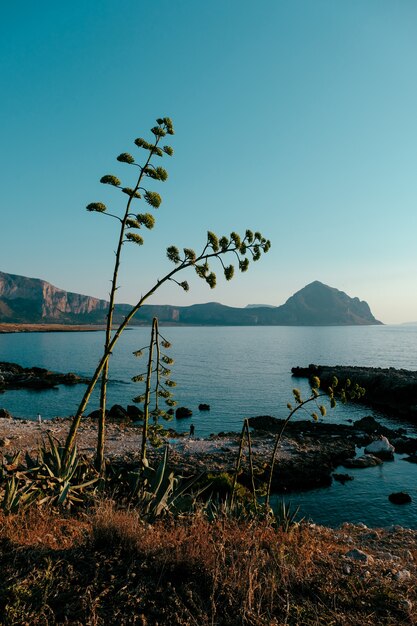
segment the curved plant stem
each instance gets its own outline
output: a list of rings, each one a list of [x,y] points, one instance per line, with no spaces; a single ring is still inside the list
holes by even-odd
[[[112,352],[121,335],[134,316],[148,299],[165,283],[170,280],[179,272],[189,267],[193,267],[198,263],[213,258],[217,258],[224,254],[236,252],[239,248],[237,245],[230,245],[226,249],[214,252],[207,253],[207,244],[202,253],[194,259],[185,258],[172,270],[154,284],[139,300],[132,308],[112,336],[99,362],[73,419],[67,437],[65,444],[65,457],[67,457],[70,451],[74,446],[78,429],[84,412],[90,399],[92,392],[95,387]]]
[[[306,404],[312,401],[316,401],[318,398],[327,396],[324,394],[319,394],[311,396],[307,399],[299,404],[292,410],[290,412],[283,424],[280,431],[277,436],[273,450],[271,461],[271,465],[269,475],[265,500],[265,510],[268,514],[269,507],[270,497],[273,475],[278,447],[280,443],[285,429],[294,413],[301,409]]]

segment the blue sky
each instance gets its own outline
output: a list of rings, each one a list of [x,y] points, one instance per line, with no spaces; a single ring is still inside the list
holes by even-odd
[[[417,3],[413,0],[396,2],[380,0],[263,0],[257,3],[247,0],[171,0],[32,1],[24,0],[3,5],[0,27],[1,133],[1,270],[44,279],[67,290],[107,298],[116,242],[115,226],[110,219],[84,211],[88,202],[101,201],[114,211],[123,210],[124,195],[98,182],[102,174],[115,173],[128,187],[133,181],[131,168],[114,160],[124,150],[140,156],[132,140],[147,133],[157,116],[170,115],[175,125],[174,158],[164,160],[170,179],[157,189],[163,197],[154,231],[146,232],[145,246],[125,246],[118,301],[132,302],[171,268],[164,249],[171,244],[201,249],[208,229],[224,234],[249,228],[259,230],[273,242],[269,254],[229,284],[220,277],[214,292],[192,275],[186,275],[192,289],[186,294],[172,283],[158,293],[151,302],[182,305],[215,300],[235,307],[253,303],[282,304],[291,294],[316,279],[367,301],[376,317],[387,323],[417,320],[416,200],[417,104]]]

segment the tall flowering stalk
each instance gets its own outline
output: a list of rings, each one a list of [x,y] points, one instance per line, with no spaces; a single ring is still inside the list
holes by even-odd
[[[133,402],[143,404],[143,419],[141,453],[141,462],[145,465],[147,443],[148,438],[153,445],[160,445],[162,441],[161,437],[165,432],[158,422],[160,416],[168,421],[172,416],[160,407],[160,399],[164,400],[169,407],[177,405],[173,398],[173,393],[169,390],[177,385],[171,378],[171,369],[167,368],[174,363],[173,359],[161,351],[161,345],[165,350],[170,348],[171,344],[160,334],[159,329],[158,318],[153,318],[150,343],[146,348],[148,352],[148,359],[146,372],[132,377],[133,382],[145,382],[145,388],[144,393],[133,398]],[[142,357],[145,347],[132,353],[137,357]],[[151,417],[154,424],[149,424]],[[153,398],[153,407],[151,410],[151,402]]]
[[[144,165],[138,165],[132,155],[128,153],[122,153],[117,157],[117,161],[139,167],[139,173],[134,188],[122,186],[120,180],[114,175],[106,175],[102,177],[100,182],[120,189],[128,198],[123,216],[118,216],[107,212],[106,206],[101,203],[92,203],[87,206],[88,211],[101,213],[111,217],[120,222],[119,235],[115,256],[115,260],[108,307],[104,348],[104,355],[107,351],[111,340],[117,283],[123,245],[129,241],[138,245],[143,245],[143,237],[136,232],[144,227],[148,229],[153,228],[155,220],[151,213],[135,214],[132,210],[133,200],[140,200],[143,196],[146,202],[153,208],[158,208],[161,203],[161,197],[157,192],[151,191],[142,187],[142,180],[147,177],[163,182],[168,176],[165,168],[152,166],[151,160],[155,156],[161,157],[165,154],[172,157],[173,149],[169,146],[159,147],[159,143],[165,136],[174,134],[172,122],[169,118],[158,118],[156,126],[151,129],[154,139],[151,143],[141,138],[135,140],[136,146],[148,152]],[[100,473],[104,473],[104,456],[107,388],[109,365],[109,360],[105,361],[101,377],[100,404],[100,411],[98,423],[98,436],[96,458],[96,468]]]
[[[171,156],[173,152],[170,146],[159,147],[158,142],[167,134],[173,134],[172,121],[168,118],[159,118],[157,126],[152,129],[156,139],[152,145],[141,138],[135,141],[136,145],[150,152],[146,164],[141,168],[135,188],[123,188],[116,176],[108,175],[102,178],[102,182],[119,188],[130,197],[123,218],[108,213],[105,204],[95,203],[88,205],[87,210],[102,213],[120,221],[119,245],[116,252],[116,258],[106,330],[106,339],[103,353],[74,417],[65,444],[65,454],[69,454],[74,445],[79,425],[92,393],[98,381],[102,376],[101,397],[101,409],[96,460],[96,464],[100,471],[104,470],[105,410],[109,358],[122,333],[134,316],[152,295],[166,282],[173,281],[186,291],[190,290],[188,282],[177,280],[177,274],[188,268],[194,268],[196,274],[212,288],[216,286],[217,278],[209,263],[215,258],[219,263],[227,281],[233,279],[235,268],[233,264],[226,265],[223,257],[232,256],[239,270],[244,273],[249,267],[249,258],[254,261],[260,260],[262,252],[267,253],[271,244],[260,232],[254,232],[248,229],[243,237],[234,231],[228,236],[217,237],[213,232],[208,231],[205,245],[198,254],[191,248],[185,248],[181,251],[174,245],[168,247],[166,252],[168,259],[176,266],[161,279],[157,280],[154,284],[136,303],[112,335],[112,330],[115,296],[122,245],[128,240],[142,246],[144,239],[136,232],[129,229],[151,228],[155,222],[153,216],[148,214],[131,214],[131,203],[134,198],[140,199],[142,190],[144,199],[152,206],[156,208],[160,205],[161,199],[158,193],[144,189],[141,185],[142,178],[146,176],[161,181],[167,180],[167,173],[163,168],[150,166],[150,158],[154,155],[161,156],[165,153]],[[134,161],[131,155],[124,153],[119,156],[119,160],[133,165]]]

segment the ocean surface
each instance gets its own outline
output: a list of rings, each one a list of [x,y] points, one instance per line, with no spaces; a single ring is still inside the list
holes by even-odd
[[[292,400],[292,389],[297,386],[306,397],[309,391],[307,381],[291,377],[291,367],[313,363],[325,365],[355,365],[417,369],[417,324],[355,327],[161,327],[161,333],[173,346],[165,352],[175,360],[171,378],[176,381],[175,398],[179,405],[193,409],[192,420],[171,420],[170,425],[178,431],[188,431],[190,423],[194,424],[197,438],[222,431],[239,431],[244,417],[267,414],[282,418],[287,415],[286,403]],[[403,461],[397,454],[395,461],[376,468],[348,471],[356,478],[344,485],[335,482],[330,488],[289,496],[293,508],[300,506],[300,514],[319,523],[337,525],[344,521],[360,522],[374,526],[398,524],[417,528],[417,466]],[[102,350],[104,339],[104,332],[61,332],[0,334],[0,360],[14,362],[24,366],[38,366],[61,372],[72,372],[89,377],[94,370]],[[131,382],[131,377],[146,370],[146,354],[140,359],[131,354],[149,343],[148,328],[133,328],[126,331],[116,347],[111,361],[108,400],[110,406],[116,403],[126,406],[143,390],[143,384]],[[44,419],[70,415],[75,412],[84,390],[84,385],[44,391],[8,391],[0,397],[0,405],[16,416],[34,420],[39,412]],[[335,410],[329,410],[325,419],[341,423],[371,414],[389,426],[405,426],[410,435],[417,436],[417,426],[400,424],[393,416],[384,415],[359,405],[338,405]],[[414,500],[410,505],[396,506],[388,502],[389,492],[407,490]],[[199,412],[198,403],[208,403],[212,409],[208,412]],[[97,408],[97,395],[93,395],[89,410]]]

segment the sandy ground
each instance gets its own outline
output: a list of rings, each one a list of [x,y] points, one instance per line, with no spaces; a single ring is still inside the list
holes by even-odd
[[[0,452],[10,454],[19,450],[35,452],[44,439],[49,435],[63,442],[68,432],[70,421],[58,419],[46,421],[40,423],[16,418],[0,418]],[[206,439],[191,438],[187,436],[178,436],[172,433],[166,439],[173,453],[180,457],[202,463],[209,457],[217,457],[224,460],[233,461],[237,456],[239,441],[239,434],[219,438],[217,436]],[[106,454],[108,458],[137,459],[141,446],[141,428],[129,425],[108,423],[106,434]],[[94,454],[97,440],[97,423],[87,418],[81,422],[77,437],[77,444],[79,452],[89,455]],[[273,435],[253,438],[253,451],[254,455],[265,460],[270,458],[274,441]],[[279,456],[291,456],[292,442],[288,440],[283,443]]]

